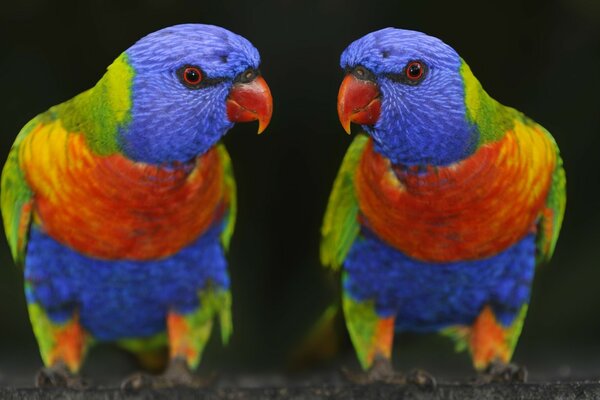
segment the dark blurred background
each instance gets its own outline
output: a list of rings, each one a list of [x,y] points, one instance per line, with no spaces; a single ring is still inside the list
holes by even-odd
[[[350,42],[371,31],[389,26],[419,30],[443,39],[462,55],[489,93],[499,101],[525,112],[552,132],[561,149],[568,177],[568,202],[565,222],[553,261],[540,269],[534,285],[532,304],[514,360],[548,369],[558,376],[572,375],[573,368],[589,375],[600,374],[600,155],[600,4],[597,0],[415,1],[267,1],[235,2],[231,0],[73,1],[27,0],[0,3],[0,158],[4,160],[19,129],[34,115],[92,86],[116,56],[145,34],[176,23],[195,22],[217,24],[247,37],[259,50],[263,60],[261,69],[272,90],[275,101],[273,121],[264,135],[256,137],[254,124],[237,125],[225,139],[233,160],[239,189],[239,218],[230,253],[230,269],[233,283],[235,332],[230,346],[224,349],[213,339],[203,364],[228,370],[253,372],[275,370],[286,364],[288,352],[334,296],[318,259],[320,223],[335,174],[351,138],[345,135],[336,117],[336,94],[342,75],[338,65],[340,53]],[[41,364],[26,312],[21,271],[14,267],[4,240],[0,244],[0,382],[19,375],[30,376]],[[400,336],[396,346],[401,366],[442,364],[451,370],[469,367],[466,355],[453,356],[451,343],[433,336]],[[107,345],[91,353],[86,370],[129,371],[133,366],[122,367],[125,357]],[[355,363],[347,343],[341,348],[347,363]]]

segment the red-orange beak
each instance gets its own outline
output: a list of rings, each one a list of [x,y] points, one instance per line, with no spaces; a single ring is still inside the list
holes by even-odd
[[[376,123],[379,118],[381,110],[380,92],[377,83],[371,80],[359,79],[351,73],[344,78],[339,90],[337,108],[340,121],[345,131],[350,135],[351,131],[350,127],[352,122],[363,125],[372,125]]]
[[[267,127],[271,119],[273,107],[273,99],[269,88],[266,82],[261,76],[258,76],[250,82],[244,83],[235,83],[227,99],[227,116],[231,122],[246,122],[259,120],[258,134],[261,134]]]

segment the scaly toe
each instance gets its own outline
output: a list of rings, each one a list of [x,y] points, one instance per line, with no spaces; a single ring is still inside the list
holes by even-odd
[[[140,390],[144,388],[150,388],[154,386],[155,378],[148,374],[141,372],[136,372],[123,380],[120,386],[122,390],[129,391],[136,391]]]
[[[188,387],[199,388],[210,386],[218,376],[214,373],[204,377],[197,376],[192,373],[184,360],[180,358],[173,358],[170,362],[163,374],[155,376],[139,372],[132,375],[127,378],[121,383],[121,389],[135,391],[145,388],[151,388],[158,389],[182,386]]]
[[[477,377],[476,382],[481,384],[490,383],[522,383],[527,382],[528,373],[525,367],[514,364],[507,364],[500,362],[493,362]]]
[[[437,382],[435,378],[428,372],[421,369],[414,369],[409,373],[408,378],[408,382],[416,385],[423,388],[431,389],[435,389],[437,386]]]
[[[384,383],[393,384],[406,384],[407,382],[406,376],[400,372],[394,370],[390,361],[382,357],[379,357],[374,360],[373,364],[367,372],[352,372],[342,368],[342,372],[347,380],[353,383],[360,384]]]
[[[89,383],[79,375],[71,373],[65,365],[60,363],[50,367],[45,367],[39,370],[35,377],[35,386],[39,388],[61,387],[78,390],[82,390],[89,387]]]

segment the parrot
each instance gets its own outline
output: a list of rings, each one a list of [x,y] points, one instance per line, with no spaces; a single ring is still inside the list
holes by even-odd
[[[467,64],[450,45],[422,32],[387,27],[368,34],[351,43],[341,54],[340,64],[345,74],[338,93],[337,109],[342,128],[350,135],[353,122],[361,129],[350,144],[333,185],[322,224],[320,252],[321,264],[340,274],[340,303],[349,335],[362,370],[356,380],[398,382],[407,377],[393,369],[391,358],[394,336],[397,332],[438,333],[452,339],[457,351],[469,351],[474,369],[483,381],[525,381],[526,369],[510,362],[526,317],[535,267],[550,260],[556,245],[566,206],[566,178],[557,143],[546,129],[515,109],[502,105],[487,94]],[[420,377],[431,383],[434,378],[424,371]]]
[[[28,313],[44,366],[36,375],[36,385],[81,388],[87,384],[79,372],[88,349],[96,343],[112,342],[142,357],[160,350],[169,357],[163,375],[137,373],[123,380],[123,388],[159,387],[200,384],[200,377],[193,374],[210,337],[214,319],[218,320],[222,342],[226,345],[232,333],[231,294],[226,255],[236,220],[236,187],[230,157],[220,140],[236,122],[258,121],[258,134],[264,131],[271,119],[273,104],[271,92],[259,69],[260,53],[247,39],[221,27],[202,24],[181,24],[161,29],[142,38],[117,57],[94,87],[34,117],[21,129],[9,153],[1,175],[1,208],[7,241],[15,263],[23,269]]]

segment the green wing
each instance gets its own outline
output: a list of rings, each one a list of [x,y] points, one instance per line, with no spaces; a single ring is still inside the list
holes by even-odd
[[[224,145],[220,144],[217,147],[218,153],[223,166],[224,173],[225,193],[228,203],[228,209],[225,218],[225,225],[221,235],[221,242],[226,252],[229,248],[230,241],[234,230],[237,212],[237,193],[233,170],[230,157]]]
[[[538,251],[537,260],[538,263],[548,262],[553,254],[562,224],[566,203],[566,178],[562,160],[559,153],[559,150],[552,136],[545,129],[540,127],[545,132],[547,137],[551,143],[553,149],[556,153],[556,164],[553,173],[551,186],[546,201],[545,209],[538,224],[538,232],[536,242]]]
[[[322,238],[320,252],[322,265],[328,266],[335,270],[339,269],[359,232],[360,228],[358,218],[359,207],[354,185],[354,175],[368,139],[367,135],[361,134],[355,138],[347,151],[335,181],[329,200],[322,227]]]
[[[24,261],[27,244],[29,227],[31,219],[32,196],[32,192],[26,181],[24,171],[21,169],[19,157],[20,145],[24,138],[42,122],[43,118],[38,116],[25,125],[17,137],[11,149],[6,162],[2,171],[0,194],[0,204],[3,220],[5,232],[12,256],[16,264],[22,265]]]
[[[228,251],[236,220],[237,212],[237,192],[233,169],[230,157],[224,145],[220,144],[216,147],[223,166],[225,190],[225,195],[228,202],[228,209],[225,218],[225,224],[221,236],[221,242],[224,249]],[[215,290],[205,291],[204,296],[208,296],[207,299],[203,299],[204,308],[206,308],[206,304],[210,303],[212,308],[212,313],[217,314],[220,322],[221,337],[224,344],[228,343],[233,330],[231,310],[231,294],[229,290]],[[210,298],[209,302],[205,301]]]

